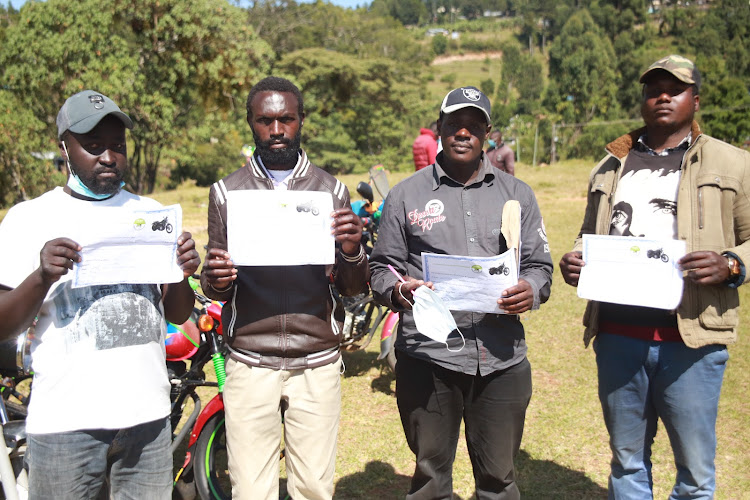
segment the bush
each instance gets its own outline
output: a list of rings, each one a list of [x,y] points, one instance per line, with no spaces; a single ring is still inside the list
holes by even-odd
[[[438,34],[432,37],[432,49],[435,55],[444,55],[447,49],[448,41],[446,37],[441,34]]]

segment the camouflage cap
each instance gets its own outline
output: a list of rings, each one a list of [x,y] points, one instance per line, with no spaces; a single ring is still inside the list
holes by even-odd
[[[639,80],[640,83],[644,83],[647,75],[656,70],[662,70],[666,71],[682,82],[695,85],[700,89],[701,77],[699,72],[692,61],[680,55],[669,55],[655,62],[649,66],[647,70],[643,72]]]

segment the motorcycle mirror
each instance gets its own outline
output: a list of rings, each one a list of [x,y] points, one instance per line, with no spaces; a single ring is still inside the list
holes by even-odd
[[[374,194],[371,186],[367,183],[362,181],[357,184],[356,190],[360,195],[371,203],[374,201]]]

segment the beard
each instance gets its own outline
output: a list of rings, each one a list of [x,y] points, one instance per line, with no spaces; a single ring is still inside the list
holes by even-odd
[[[121,189],[121,185],[124,175],[123,170],[104,167],[95,169],[94,172],[89,175],[82,175],[81,169],[75,168],[75,171],[78,175],[82,183],[90,189],[94,193],[100,195],[115,194]],[[116,176],[101,180],[97,178],[97,174],[105,171],[108,172],[114,172]]]
[[[292,139],[283,139],[280,141],[288,146],[282,149],[272,149],[271,146],[272,141],[262,141],[253,129],[252,133],[257,152],[267,169],[271,166],[284,166],[292,168],[296,165],[301,142],[301,128]]]

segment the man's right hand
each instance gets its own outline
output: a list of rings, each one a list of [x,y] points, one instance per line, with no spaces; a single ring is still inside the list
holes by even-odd
[[[73,267],[73,263],[81,263],[81,257],[79,253],[82,248],[79,244],[68,238],[59,238],[46,242],[40,253],[40,266],[39,271],[43,284],[48,287],[59,280],[62,276],[68,273]]]
[[[397,281],[393,289],[391,300],[392,303],[406,310],[411,310],[414,301],[413,292],[415,290],[421,285],[425,285],[432,290],[434,286],[432,282],[426,282],[422,280],[417,280],[408,276],[403,276],[407,283],[402,283],[401,281]]]
[[[564,254],[560,262],[559,266],[565,282],[577,288],[581,270],[585,263],[582,259],[582,253],[579,251],[575,251]]]
[[[217,248],[210,248],[207,252],[202,272],[211,287],[218,291],[222,291],[227,289],[232,286],[237,276],[237,269],[235,268],[230,255],[227,251]]]

